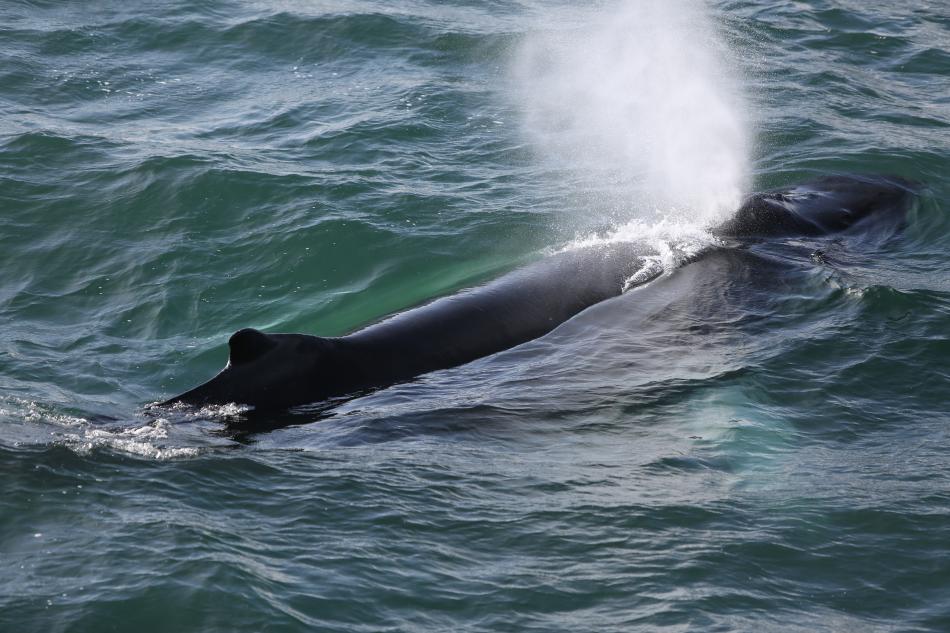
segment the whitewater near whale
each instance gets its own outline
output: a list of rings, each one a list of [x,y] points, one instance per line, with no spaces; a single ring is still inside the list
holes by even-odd
[[[249,405],[258,410],[279,410],[359,393],[406,381],[427,372],[461,365],[541,337],[590,306],[613,298],[632,288],[646,285],[664,271],[646,266],[650,246],[636,242],[617,242],[562,252],[485,284],[414,308],[347,335],[329,338],[300,334],[271,334],[248,328],[238,331],[229,338],[229,358],[223,370],[209,381],[159,404],[207,405],[233,403]],[[737,253],[754,242],[805,237],[845,236],[869,245],[889,239],[900,230],[915,194],[915,185],[896,176],[829,176],[801,185],[751,195],[729,220],[711,230],[722,244],[694,257],[700,260],[711,252]]]

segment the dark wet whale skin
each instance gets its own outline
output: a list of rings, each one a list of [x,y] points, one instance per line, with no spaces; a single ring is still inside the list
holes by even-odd
[[[301,334],[268,334],[252,329],[239,330],[229,339],[230,358],[224,369],[210,381],[160,404],[200,405],[235,403],[251,405],[259,410],[278,410],[352,394],[401,382],[430,371],[457,366],[543,336],[584,309],[621,294],[629,278],[642,268],[643,245],[625,242],[560,253],[484,285],[430,302],[343,337],[327,338]],[[731,243],[799,236],[815,237],[845,233],[874,242],[888,239],[899,231],[914,197],[914,185],[900,178],[873,176],[829,176],[803,185],[751,195],[730,219],[711,231]],[[639,284],[648,283],[656,274],[637,279]]]

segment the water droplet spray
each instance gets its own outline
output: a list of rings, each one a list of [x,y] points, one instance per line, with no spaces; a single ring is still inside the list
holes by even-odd
[[[584,212],[647,225],[663,223],[689,226],[691,231],[720,222],[732,212],[748,190],[750,142],[745,103],[728,51],[706,6],[699,0],[624,0],[570,15],[551,10],[538,31],[525,38],[514,60],[513,75],[529,140],[542,159],[569,173],[576,186],[593,193]]]

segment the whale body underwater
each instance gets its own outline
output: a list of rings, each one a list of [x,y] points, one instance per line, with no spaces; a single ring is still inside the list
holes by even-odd
[[[663,271],[644,266],[647,246],[636,242],[617,242],[561,252],[489,282],[406,311],[342,337],[321,337],[303,334],[266,333],[250,328],[236,332],[229,338],[229,358],[225,367],[209,381],[158,404],[203,406],[232,403],[249,405],[260,411],[280,410],[359,394],[409,380],[427,372],[458,366],[543,336],[586,309],[655,280]],[[848,175],[824,177],[801,185],[754,194],[747,198],[731,218],[710,231],[721,243],[693,257],[694,263],[713,253],[738,253],[756,243],[804,238],[849,238],[860,244],[879,244],[899,233],[918,191],[915,184],[898,177]]]

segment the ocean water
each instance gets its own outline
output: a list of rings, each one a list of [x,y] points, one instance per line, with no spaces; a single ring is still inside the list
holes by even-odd
[[[950,631],[950,11],[946,1],[596,2],[161,1],[72,3],[11,0],[0,5],[0,588],[0,631]],[[313,407],[250,423],[240,408],[163,412],[144,408],[207,379],[225,364],[227,336],[243,327],[337,335],[583,242],[646,236],[667,251],[666,273],[650,285],[588,310],[540,340],[323,410]],[[896,174],[922,184],[901,235],[878,245],[827,239],[785,241],[734,257],[711,255],[678,268],[676,254],[702,244],[703,229],[752,191],[848,172]]]

